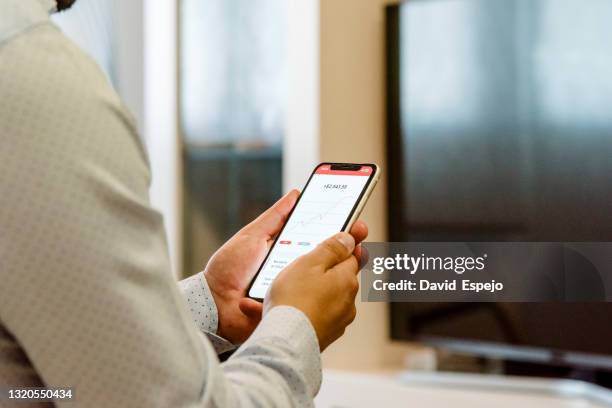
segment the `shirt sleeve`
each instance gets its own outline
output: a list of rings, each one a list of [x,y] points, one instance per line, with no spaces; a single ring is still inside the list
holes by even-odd
[[[18,368],[36,375],[48,387],[74,387],[75,401],[64,405],[72,407],[239,407],[254,406],[269,407],[312,406],[321,378],[319,345],[310,322],[299,310],[281,306],[268,311],[256,331],[227,362],[221,364],[209,340],[195,324],[186,303],[170,270],[162,218],[148,202],[149,172],[146,154],[130,117],[96,65],[49,24],[40,24],[0,47],[0,190],[0,280],[0,324],[27,356]],[[212,329],[211,322],[201,322],[200,328]]]
[[[179,282],[179,288],[187,302],[192,317],[196,325],[208,338],[218,355],[236,348],[231,342],[216,334],[218,329],[218,311],[212,294],[203,273],[201,272]]]

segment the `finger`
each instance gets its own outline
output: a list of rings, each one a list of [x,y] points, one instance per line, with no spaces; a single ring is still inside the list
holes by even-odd
[[[357,220],[353,225],[350,231],[350,233],[354,238],[357,244],[361,242],[367,238],[368,232],[368,228],[366,223],[360,220]]]
[[[239,301],[239,309],[248,317],[252,319],[257,319],[257,320],[261,319],[263,308],[263,304],[253,299],[248,298],[244,298]]]
[[[358,270],[359,270],[357,261],[353,255],[327,272],[329,276],[337,280],[337,284],[341,290],[343,295],[341,298],[350,303],[354,306],[354,301],[359,289],[359,280],[357,276]]]
[[[328,269],[348,258],[352,253],[355,248],[355,241],[351,234],[340,232],[327,239],[321,243],[314,249],[303,257],[303,260],[312,264],[322,265],[326,269]]]
[[[356,258],[359,263],[361,262],[362,252],[363,254],[363,249],[361,245],[359,243],[355,248],[353,252],[353,254]]]
[[[359,256],[356,256],[359,264],[359,268],[360,270],[365,267],[369,260],[369,254],[368,249],[360,245],[359,247],[360,251],[359,252]]]
[[[275,236],[279,232],[296,202],[299,196],[299,191],[294,189],[288,193],[279,200],[271,207],[244,228],[245,231],[263,236],[267,239],[270,239]]]
[[[369,253],[367,249],[360,244],[355,247],[353,254],[357,260],[358,261],[359,269],[362,269],[367,263],[369,259]]]

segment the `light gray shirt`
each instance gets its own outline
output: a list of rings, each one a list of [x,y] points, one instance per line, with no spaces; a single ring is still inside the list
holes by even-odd
[[[129,114],[95,63],[72,44],[48,19],[53,0],[0,0],[0,386],[74,387],[76,401],[60,405],[71,407],[91,407],[310,406],[321,382],[319,347],[313,328],[303,313],[291,307],[276,307],[269,311],[253,334],[227,362],[220,364],[216,354],[233,346],[217,336],[217,310],[201,273],[177,285],[170,272],[162,218],[149,204],[148,191],[150,176],[146,153]]]

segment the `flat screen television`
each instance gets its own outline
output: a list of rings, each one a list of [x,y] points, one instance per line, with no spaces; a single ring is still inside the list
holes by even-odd
[[[386,52],[389,233],[392,241],[612,241],[612,30],[612,2],[572,0],[414,0],[386,7]],[[559,366],[598,372],[612,371],[612,303],[480,303],[393,303],[390,308],[391,337],[400,340],[418,340],[457,351],[503,359]]]

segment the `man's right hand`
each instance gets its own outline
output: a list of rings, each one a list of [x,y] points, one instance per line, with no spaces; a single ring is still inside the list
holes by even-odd
[[[355,299],[359,286],[357,275],[359,268],[358,261],[354,253],[355,247],[355,238],[350,234],[342,232],[335,235],[320,244],[312,251],[298,258],[284,269],[274,281],[264,301],[264,313],[275,306],[284,305],[292,306],[302,311],[310,320],[317,334],[321,351],[342,335],[347,327],[354,319],[356,315]],[[364,223],[360,223],[357,235],[351,230],[359,241],[363,240],[368,233]],[[359,247],[355,252],[359,256],[361,252]]]

